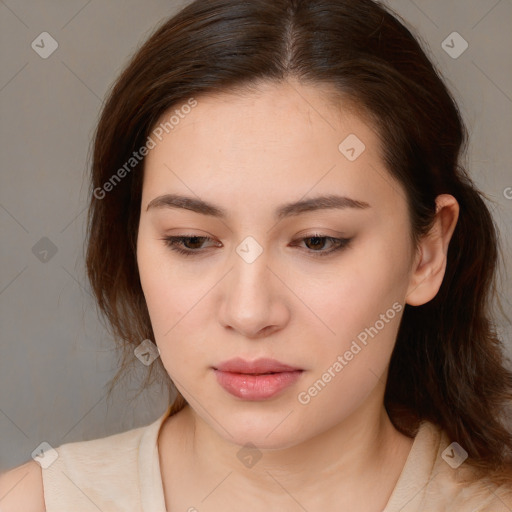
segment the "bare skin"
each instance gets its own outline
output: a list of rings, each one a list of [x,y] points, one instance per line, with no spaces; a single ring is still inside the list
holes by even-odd
[[[414,441],[394,430],[384,410],[378,421],[378,437],[372,439],[375,429],[356,429],[349,446],[338,446],[341,428],[336,428],[301,445],[301,454],[298,458],[296,447],[275,453],[265,452],[260,460],[252,467],[245,467],[236,456],[241,446],[226,446],[222,452],[216,451],[215,439],[211,445],[198,440],[202,426],[198,427],[192,410],[188,407],[167,421],[163,427],[159,439],[160,461],[167,511],[189,510],[191,506],[200,511],[236,511],[241,509],[264,511],[269,509],[318,511],[322,510],[383,511],[401,472]],[[353,419],[354,423],[364,413],[362,408]],[[195,426],[195,440],[190,435]],[[359,449],[360,444],[365,447],[365,452]],[[370,407],[370,401],[362,407]]]
[[[137,251],[140,277],[162,362],[190,406],[165,422],[159,436],[159,453],[167,510],[176,511],[284,510],[382,512],[394,488],[413,443],[393,427],[383,405],[386,376],[404,305],[421,305],[434,298],[443,280],[448,246],[458,215],[458,204],[451,195],[437,197],[438,213],[433,230],[416,248],[412,246],[405,192],[384,167],[376,131],[352,110],[328,106],[320,88],[291,83],[263,86],[258,93],[198,98],[198,105],[152,149],[146,160]],[[229,394],[216,380],[213,366],[236,356],[252,361],[263,356],[303,369],[300,379],[276,396],[262,400],[244,400]],[[322,209],[275,221],[273,211],[284,203],[335,193],[370,205],[366,208]],[[381,319],[382,329],[334,376],[316,395],[307,392],[359,335]],[[162,194],[177,194],[201,199],[227,211],[223,219],[181,208],[147,207]],[[199,254],[184,257],[165,244],[164,236],[209,237],[180,247]],[[353,133],[366,147],[353,162],[340,151],[338,145]],[[241,258],[235,249],[250,235],[263,251],[251,264]],[[311,236],[352,239],[348,246],[323,258],[312,254],[333,248],[329,239],[319,246]],[[237,455],[246,442],[256,446],[262,457],[253,467],[246,467]],[[389,319],[393,303],[402,308]]]

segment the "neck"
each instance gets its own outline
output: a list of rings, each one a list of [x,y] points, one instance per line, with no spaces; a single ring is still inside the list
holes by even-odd
[[[226,481],[225,492],[229,495],[240,494],[241,501],[265,502],[267,497],[277,501],[283,497],[283,488],[291,496],[306,502],[318,503],[336,498],[337,502],[351,504],[354,499],[368,498],[368,493],[375,493],[375,508],[384,507],[395,485],[413,441],[399,433],[393,426],[383,405],[383,389],[377,389],[362,406],[342,422],[306,441],[284,449],[260,449],[261,458],[250,467],[243,464],[237,455],[242,447],[224,439],[195,413],[188,404],[176,417],[180,424],[180,445],[187,468],[201,488],[211,490],[229,474],[229,485]],[[345,500],[345,496],[351,496],[350,501]]]

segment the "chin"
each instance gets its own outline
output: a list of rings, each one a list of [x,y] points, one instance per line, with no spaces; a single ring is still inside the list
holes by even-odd
[[[289,414],[294,409],[290,406],[280,408],[271,412],[266,413],[262,410],[227,412],[223,415],[225,419],[220,426],[207,418],[208,425],[213,429],[226,441],[239,446],[244,446],[250,443],[261,449],[268,449],[277,450],[291,447],[307,439],[303,426],[300,425],[296,416],[296,411]]]

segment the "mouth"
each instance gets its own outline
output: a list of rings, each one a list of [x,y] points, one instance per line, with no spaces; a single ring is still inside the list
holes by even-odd
[[[241,358],[235,358],[221,363],[213,368],[220,371],[227,372],[254,375],[272,374],[279,373],[303,370],[300,368],[290,366],[273,359],[262,358],[254,361],[248,361]]]
[[[212,368],[219,384],[230,394],[240,399],[253,401],[269,399],[276,396],[295,383],[304,371],[303,369],[291,366],[272,359],[259,359],[252,362],[237,358],[222,363]]]

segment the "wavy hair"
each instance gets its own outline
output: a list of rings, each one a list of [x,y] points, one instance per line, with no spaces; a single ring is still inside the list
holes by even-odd
[[[171,108],[199,95],[248,90],[262,82],[278,83],[292,77],[305,84],[329,84],[340,98],[350,99],[370,120],[378,132],[387,169],[402,185],[408,201],[412,237],[416,243],[430,230],[435,214],[435,196],[445,193],[455,196],[460,206],[459,219],[449,246],[445,277],[436,298],[421,306],[406,305],[391,359],[384,402],[394,426],[410,436],[421,419],[439,425],[470,454],[467,462],[480,472],[491,473],[496,482],[509,481],[512,468],[512,433],[506,423],[505,409],[512,399],[512,373],[506,368],[503,349],[496,333],[493,312],[500,252],[497,229],[482,195],[459,162],[469,138],[456,102],[418,41],[395,12],[371,0],[197,0],[163,23],[137,51],[111,89],[102,111],[93,142],[86,267],[100,310],[124,355],[112,386],[133,363],[133,349],[144,339],[154,339],[135,259],[144,158],[127,170],[126,164],[146,142],[158,120]],[[186,403],[157,359],[150,368],[144,387],[156,374],[167,381],[169,391],[175,394],[170,414],[178,412]],[[112,185],[112,176],[124,168],[126,172]]]

